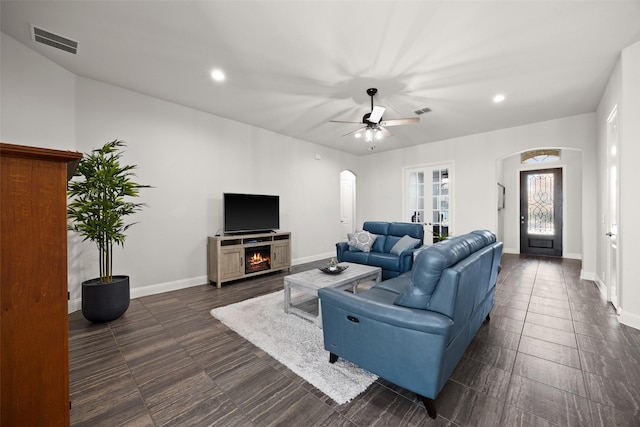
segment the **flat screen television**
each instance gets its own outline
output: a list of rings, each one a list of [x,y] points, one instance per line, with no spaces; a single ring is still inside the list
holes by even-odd
[[[223,199],[224,221],[224,230],[225,234],[234,234],[271,231],[279,229],[279,196],[253,194],[223,193]]]

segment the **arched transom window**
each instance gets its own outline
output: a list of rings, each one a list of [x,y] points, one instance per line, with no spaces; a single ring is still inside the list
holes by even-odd
[[[521,153],[521,163],[526,164],[547,162],[560,161],[560,149],[539,149],[537,150],[533,150]]]

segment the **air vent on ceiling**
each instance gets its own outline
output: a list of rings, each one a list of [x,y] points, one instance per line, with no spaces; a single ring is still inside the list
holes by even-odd
[[[52,47],[74,54],[77,54],[78,42],[59,35],[53,33],[38,27],[32,25],[32,37],[34,41],[45,44]]]
[[[421,115],[432,111],[429,107],[425,107],[414,111],[415,114],[417,115]]]

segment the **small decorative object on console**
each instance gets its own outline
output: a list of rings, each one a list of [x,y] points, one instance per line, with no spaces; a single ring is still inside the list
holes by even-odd
[[[336,258],[332,258],[328,264],[324,267],[318,269],[328,274],[338,274],[347,269],[349,267],[347,266],[342,266],[338,265],[338,262]]]

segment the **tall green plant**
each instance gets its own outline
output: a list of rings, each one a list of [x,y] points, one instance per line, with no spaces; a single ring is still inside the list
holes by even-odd
[[[127,201],[125,197],[139,197],[139,189],[151,187],[133,182],[135,165],[121,165],[120,160],[122,153],[121,148],[127,144],[120,140],[114,140],[84,156],[77,167],[74,177],[80,177],[71,181],[68,188],[68,195],[70,199],[67,210],[68,217],[71,221],[68,228],[84,237],[83,241],[89,240],[97,244],[99,255],[99,264],[100,282],[107,283],[112,282],[113,250],[114,243],[123,247],[126,235],[125,233],[134,223],[125,224],[124,218],[140,210],[146,204]]]

